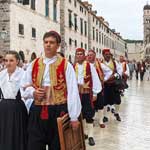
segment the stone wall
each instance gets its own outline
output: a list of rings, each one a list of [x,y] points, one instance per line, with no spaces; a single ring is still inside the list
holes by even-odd
[[[0,31],[2,35],[2,32],[6,32],[6,36],[3,38],[2,39],[0,35],[0,53],[3,53],[9,50],[10,50],[10,0],[0,0]]]

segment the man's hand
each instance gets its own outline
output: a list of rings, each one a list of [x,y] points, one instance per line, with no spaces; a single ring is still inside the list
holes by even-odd
[[[34,92],[33,94],[34,98],[35,99],[40,100],[44,98],[45,96],[45,89],[41,88],[37,88]]]
[[[93,102],[97,100],[97,96],[93,96]]]
[[[73,129],[76,129],[74,130],[78,129],[80,123],[78,122],[80,121],[71,121],[70,123]]]

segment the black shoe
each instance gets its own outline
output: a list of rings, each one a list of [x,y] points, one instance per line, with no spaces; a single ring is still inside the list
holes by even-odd
[[[104,124],[106,122],[108,122],[108,118],[104,116],[103,120]]]
[[[86,134],[84,134],[84,138],[85,140],[88,139],[88,135]]]
[[[114,115],[115,112],[115,109],[113,108],[112,107],[111,111]]]
[[[121,119],[119,115],[120,114],[114,114],[114,116],[115,116],[117,121],[121,121]]]
[[[89,137],[88,141],[89,139],[89,144],[90,146],[94,146],[95,144],[94,138],[93,137]]]

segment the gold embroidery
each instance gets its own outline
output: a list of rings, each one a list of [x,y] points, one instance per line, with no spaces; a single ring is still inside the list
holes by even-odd
[[[56,61],[56,62],[53,63],[49,65],[50,77],[51,85],[49,89],[50,100],[45,101],[41,100],[35,100],[35,104],[38,105],[57,105],[66,103],[67,97],[67,88],[65,76],[65,73],[67,65],[67,61],[63,58],[59,56],[56,57],[58,57]],[[40,58],[38,62],[38,73],[36,78],[35,76],[35,81],[38,86],[41,87],[42,87],[42,82],[45,68],[45,64],[43,62],[43,58]],[[59,70],[63,61],[65,61],[64,64],[63,68],[61,68],[60,72],[56,71]]]

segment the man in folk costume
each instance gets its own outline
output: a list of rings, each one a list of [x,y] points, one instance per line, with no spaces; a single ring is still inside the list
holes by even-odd
[[[94,50],[89,50],[88,53],[88,60],[96,69],[97,73],[99,77],[99,79],[102,85],[102,88],[104,88],[104,75],[103,71],[101,67],[101,63],[99,59],[96,58],[96,54]],[[103,115],[104,104],[103,89],[102,90],[99,94],[98,92],[97,99],[94,103],[95,109],[97,113],[97,115],[96,115],[98,118],[99,124],[101,128],[105,128],[105,124],[103,122],[104,113]]]
[[[110,49],[104,49],[102,53],[104,58],[101,65],[102,69],[104,73],[104,106],[111,105],[111,106],[114,105],[115,107],[115,114],[116,120],[121,121],[121,119],[119,113],[119,106],[121,103],[121,99],[119,91],[115,89],[116,85],[115,84],[115,78],[116,78],[120,75],[121,77],[122,73],[122,69],[118,63],[111,58],[111,56]],[[107,109],[108,108],[104,107],[104,114],[105,116],[103,120],[105,122],[109,121],[108,120],[107,113]]]
[[[93,136],[93,118],[95,114],[94,106],[93,105],[93,100],[94,102],[97,98],[97,94],[102,90],[101,84],[99,79],[95,68],[90,63],[85,60],[85,50],[81,48],[77,48],[79,49],[76,49],[76,62],[74,66],[75,71],[78,84],[79,91],[81,100],[82,108],[83,122],[84,128],[85,130],[85,125],[87,125],[88,135],[89,145],[93,146],[95,143]],[[85,135],[87,135],[86,133],[85,133],[84,131]]]
[[[119,63],[121,66],[123,71],[122,75],[122,79],[126,82],[127,82],[127,78],[128,80],[130,74],[129,71],[129,67],[127,63],[124,58],[124,56],[120,56]],[[124,93],[124,89],[122,89],[121,92],[121,96],[124,96],[123,91]]]
[[[124,58],[124,56],[120,56],[120,58],[119,62],[121,66],[123,71],[122,76],[122,77],[126,82],[128,77],[129,77],[130,73],[129,72],[129,68],[127,63]]]
[[[30,112],[29,118],[28,137],[28,150],[46,150],[46,146],[47,144],[50,150],[60,150],[60,145],[58,132],[57,125],[57,117],[62,117],[65,113],[69,113],[70,118],[72,127],[76,129],[79,125],[78,118],[81,112],[81,105],[76,78],[73,66],[64,58],[59,55],[57,55],[57,51],[60,45],[61,41],[61,37],[57,32],[53,31],[48,31],[50,32],[45,33],[43,38],[44,46],[44,50],[45,56],[36,59],[31,63],[26,72],[26,84],[31,84],[32,86],[27,87],[24,92],[26,93],[26,97],[29,98],[29,97],[34,99],[34,102],[31,107]]]

